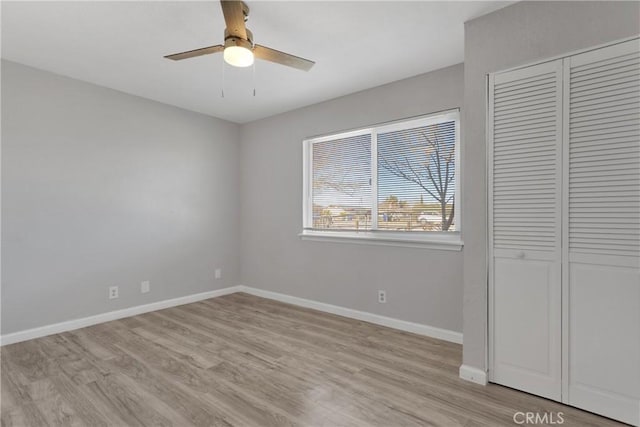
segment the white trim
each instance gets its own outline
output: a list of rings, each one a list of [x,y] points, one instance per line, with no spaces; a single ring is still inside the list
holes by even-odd
[[[487,372],[484,371],[478,368],[472,367],[468,365],[462,364],[459,369],[459,376],[461,379],[485,386],[487,385]]]
[[[431,232],[422,234],[402,232],[398,233],[374,231],[351,232],[345,231],[325,231],[308,229],[303,231],[298,235],[302,240],[319,241],[338,243],[364,244],[373,245],[417,248],[456,251],[460,251],[463,246],[463,242],[460,238],[460,232],[451,232],[447,235],[436,232]]]
[[[303,168],[303,192],[302,196],[303,204],[303,227],[311,227],[312,225],[309,219],[312,218],[312,193],[311,182],[308,171],[311,170],[313,150],[311,148],[311,142],[306,139],[303,143],[303,160],[302,164]]]
[[[378,129],[374,128],[371,132],[371,183],[371,230],[378,230]]]
[[[340,139],[343,139],[370,134],[373,128],[371,125],[367,127],[360,128],[353,130],[345,131],[337,133],[307,138],[305,138],[303,142],[313,143],[322,142],[332,141]]]
[[[371,128],[379,133],[385,133],[427,126],[443,122],[452,121],[460,122],[460,108],[451,110],[429,114],[407,119],[399,120],[386,124],[373,125]]]
[[[0,345],[7,345],[55,334],[74,330],[106,322],[172,307],[196,302],[239,292],[243,292],[257,296],[317,310],[388,327],[455,343],[462,344],[463,337],[462,333],[422,324],[392,318],[306,299],[241,285],[176,298],[104,313],[12,333],[0,336]]]
[[[570,193],[569,186],[569,137],[570,85],[571,57],[562,59],[562,87],[561,91],[562,101],[562,149],[560,157],[561,161],[561,186],[559,190],[560,195],[566,195],[561,202],[561,252],[560,256],[561,268],[561,402],[569,405],[569,347],[570,343],[569,338],[569,272],[570,268],[569,257],[569,197]]]
[[[357,132],[372,130],[373,128],[393,125],[397,123],[402,123],[414,120],[419,120],[428,117],[440,117],[440,116],[461,111],[461,107],[456,107],[450,109],[432,112],[396,119],[390,121],[378,123],[366,126],[347,129],[342,130],[330,135],[325,133],[317,135],[309,136],[304,139],[306,141],[318,141],[325,137],[329,140],[335,139],[337,135],[341,135],[352,136],[362,134]]]
[[[455,185],[454,198],[454,214],[453,223],[456,227],[456,231],[462,236],[462,178],[462,174],[461,165],[462,161],[461,156],[461,131],[462,115],[459,111],[457,118],[455,121],[454,166],[454,181]]]
[[[242,292],[261,297],[325,312],[392,328],[400,330],[460,344],[462,344],[463,334],[459,332],[397,319],[357,310],[288,295],[246,286],[240,286]]]
[[[0,346],[16,343],[33,339],[86,327],[101,323],[133,316],[149,312],[191,303],[234,293],[239,292],[242,287],[238,286],[234,286],[225,288],[151,303],[108,312],[86,317],[43,326],[31,329],[16,332],[0,336]]]
[[[565,53],[556,55],[545,59],[534,61],[520,65],[494,72],[489,74],[500,74],[518,70],[524,68],[526,68],[544,63],[566,58],[574,56],[607,47],[639,39],[638,34],[633,36],[624,38],[600,44],[590,47],[578,49]]]
[[[486,160],[486,170],[487,180],[485,184],[487,191],[486,213],[487,217],[487,241],[488,245],[486,253],[487,279],[487,326],[485,337],[485,365],[488,369],[489,377],[493,376],[494,368],[494,360],[493,355],[495,351],[493,334],[495,321],[493,304],[494,300],[494,291],[493,282],[494,266],[493,257],[495,253],[493,249],[494,245],[493,224],[493,183],[494,179],[493,172],[493,139],[494,121],[492,107],[494,100],[495,75],[489,74],[487,77],[485,98],[487,102],[485,107],[486,131],[485,139],[487,147]]]

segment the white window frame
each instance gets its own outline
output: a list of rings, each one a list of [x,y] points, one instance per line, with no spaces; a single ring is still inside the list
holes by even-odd
[[[463,245],[461,237],[461,201],[460,156],[460,109],[454,109],[440,112],[366,127],[334,134],[307,138],[303,142],[303,229],[299,236],[304,240],[411,247],[415,247],[448,250],[461,250]],[[428,232],[420,231],[394,231],[377,229],[378,216],[377,171],[377,134],[432,125],[444,121],[455,121],[455,145],[454,149],[455,163],[455,201],[454,222],[458,230],[444,232],[432,231]],[[314,143],[323,142],[352,137],[361,135],[371,135],[371,192],[372,196],[371,217],[372,230],[355,231],[351,230],[320,230],[312,228],[312,147]]]

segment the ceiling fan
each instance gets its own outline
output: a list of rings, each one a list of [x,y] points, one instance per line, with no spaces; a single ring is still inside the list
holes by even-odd
[[[232,1],[222,0],[221,5],[226,25],[224,33],[224,45],[217,45],[164,56],[172,60],[180,60],[219,52],[223,52],[225,62],[233,66],[240,67],[251,66],[256,58],[295,68],[305,71],[309,71],[315,62],[260,45],[253,43],[253,35],[245,26],[249,13],[249,8],[243,1]]]

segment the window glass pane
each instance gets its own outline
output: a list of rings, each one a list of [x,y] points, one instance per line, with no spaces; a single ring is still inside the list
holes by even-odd
[[[446,121],[427,126],[378,134],[378,229],[400,231],[456,231],[456,225],[453,221],[455,186],[455,121]]]
[[[363,135],[322,142],[316,142],[312,144],[312,210],[313,214],[312,227],[320,229],[357,230],[371,230],[371,208],[372,204],[371,187],[371,135]]]

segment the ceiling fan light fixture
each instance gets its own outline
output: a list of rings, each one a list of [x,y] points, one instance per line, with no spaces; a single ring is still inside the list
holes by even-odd
[[[237,67],[247,67],[253,65],[254,61],[254,54],[252,50],[252,46],[250,42],[240,39],[230,38],[225,41],[225,48],[223,54],[224,59],[229,65]]]
[[[254,64],[255,58],[305,71],[309,71],[315,62],[267,47],[253,43],[254,38],[250,30],[245,26],[249,13],[249,8],[242,0],[220,0],[226,26],[224,33],[224,45],[217,45],[166,55],[165,58],[175,61],[221,52],[225,61],[233,67],[248,67]]]

